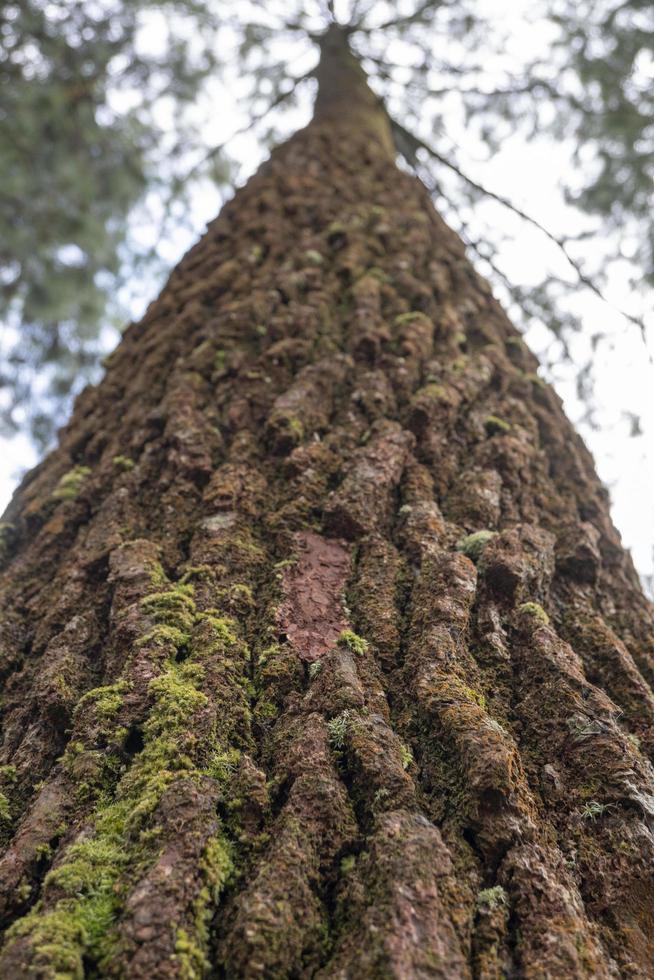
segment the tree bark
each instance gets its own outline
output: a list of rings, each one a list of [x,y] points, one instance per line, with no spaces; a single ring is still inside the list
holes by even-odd
[[[99,385],[83,392],[57,449],[23,481],[3,524],[1,672],[6,684],[2,720],[0,911],[6,932],[0,962],[2,977],[257,978],[568,978],[651,977],[654,958],[654,772],[653,615],[609,517],[607,495],[553,391],[536,376],[538,365],[416,180],[396,168],[382,109],[351,62],[345,85],[324,54],[316,119],[272,155],[181,262],[141,322],[130,326]]]

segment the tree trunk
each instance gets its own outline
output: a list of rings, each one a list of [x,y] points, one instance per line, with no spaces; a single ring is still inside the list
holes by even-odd
[[[0,911],[7,930],[0,960],[1,977],[256,978],[566,978],[651,977],[654,963],[654,771],[653,616],[609,518],[607,496],[552,390],[538,378],[534,359],[416,180],[396,168],[385,116],[333,31],[319,72],[321,87],[315,121],[274,153],[177,267],[162,293],[111,356],[104,382],[82,394],[57,449],[25,479],[10,508],[4,530],[2,674],[5,681],[0,813],[5,849],[0,865]]]

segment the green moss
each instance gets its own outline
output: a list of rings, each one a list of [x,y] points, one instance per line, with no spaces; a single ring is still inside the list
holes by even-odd
[[[23,903],[27,902],[31,895],[32,891],[32,884],[23,875],[15,891],[16,897],[19,903]]]
[[[377,266],[372,266],[365,271],[364,275],[375,279],[382,283],[391,283],[392,281],[391,277],[381,268]]]
[[[84,978],[86,974],[84,960],[86,953],[92,950],[94,960],[98,962],[111,957],[113,950],[110,929],[118,908],[117,882],[121,871],[128,861],[128,852],[117,834],[101,838],[93,837],[68,847],[64,863],[46,875],[43,887],[46,897],[50,892],[60,896],[53,908],[45,911],[41,902],[8,930],[6,938],[8,942],[17,937],[29,935],[35,956],[33,963],[37,974],[56,978]],[[38,969],[47,965],[47,971]]]
[[[493,887],[482,890],[477,897],[477,908],[492,911],[508,904],[508,897],[505,890],[502,886],[498,885]]]
[[[459,677],[452,675],[448,680],[448,694],[457,696],[470,703],[474,703],[484,710],[486,710],[487,706],[486,700],[484,695],[463,682]]]
[[[354,869],[356,865],[356,858],[353,854],[345,857],[341,860],[340,869],[343,874],[347,874],[351,873]]]
[[[35,956],[35,975],[47,976],[57,980],[84,980],[85,974],[83,959],[85,950],[88,946],[88,935],[81,902],[68,902],[55,910],[36,917],[29,915],[20,920],[17,924],[8,930],[6,937],[7,942],[24,935],[29,935]],[[40,963],[47,964],[47,972],[39,972]]]
[[[201,660],[208,652],[232,650],[239,642],[233,630],[233,622],[214,615],[215,611],[197,613],[191,584],[179,583],[143,599],[141,605],[158,624],[136,644],[153,643],[168,647],[170,658],[147,688],[153,705],[142,729],[143,747],[116,786],[116,771],[110,790],[96,791],[96,778],[105,762],[106,751],[87,750],[81,741],[70,742],[63,762],[69,768],[82,773],[79,784],[99,800],[88,828],[64,853],[59,864],[44,878],[44,899],[13,926],[7,941],[29,935],[35,974],[57,978],[84,978],[89,967],[101,974],[116,955],[117,925],[131,880],[137,880],[157,857],[160,835],[156,812],[167,788],[180,777],[201,781],[209,775],[224,783],[238,764],[239,751],[197,739],[195,718],[210,703],[201,688],[206,673]],[[203,883],[195,898],[193,920],[186,932],[180,930],[177,950],[183,975],[198,976],[205,970],[209,920],[216,894],[223,888],[233,864],[228,842],[219,834],[208,843],[201,865]],[[92,701],[101,717],[113,717],[121,704],[126,681],[90,690],[82,701]],[[180,644],[192,638],[189,658],[180,664],[172,658]]]
[[[402,763],[402,769],[407,770],[414,761],[412,752],[409,747],[404,744],[402,744],[400,748],[400,755]]]
[[[582,819],[589,820],[593,822],[610,810],[615,808],[615,804],[607,804],[601,803],[595,800],[591,800],[581,808],[580,813]]]
[[[15,534],[15,528],[13,524],[9,522],[0,522],[0,561],[2,561],[9,556]]]
[[[434,401],[449,401],[448,390],[444,385],[431,381],[418,390],[414,396],[414,400],[422,399],[426,399]]]
[[[629,742],[635,750],[640,750],[641,744],[639,737],[633,734],[628,734],[626,737]]]
[[[422,320],[426,319],[426,315],[423,313],[418,311],[414,311],[398,315],[394,321],[396,326],[401,326],[409,324],[417,320]]]
[[[167,664],[161,674],[150,682],[148,689],[156,698],[156,710],[151,713],[145,725],[166,731],[170,726],[178,724],[198,708],[207,704],[207,696],[197,689],[197,682],[202,679],[204,672],[200,664],[188,662],[181,664]]]
[[[236,645],[239,641],[234,629],[236,624],[233,619],[216,615],[216,610],[198,613],[197,618],[198,622],[204,624],[207,632],[202,634],[202,638],[197,640],[194,644],[194,652],[204,654]]]
[[[227,352],[221,349],[216,351],[214,359],[214,370],[219,373],[224,373],[226,369],[226,364]]]
[[[114,717],[120,709],[124,700],[123,696],[128,687],[127,683],[124,680],[112,685],[103,686],[93,689],[85,694],[79,701],[75,709],[75,715],[81,706],[91,701],[95,703],[96,714],[100,717],[108,720]]]
[[[313,682],[322,670],[322,664],[320,660],[315,661],[309,665],[308,672],[309,679]]]
[[[132,471],[136,463],[130,458],[121,454],[114,456],[112,461],[114,466],[121,471],[127,472]]]
[[[160,562],[152,559],[147,559],[144,564],[149,576],[150,583],[154,586],[160,588],[167,584],[168,584],[168,579]]]
[[[534,602],[525,602],[518,606],[518,611],[529,615],[535,618],[544,625],[548,625],[550,621],[548,615],[545,611],[542,606]]]
[[[305,258],[308,263],[312,265],[320,266],[324,263],[324,259],[320,252],[314,249],[310,249],[305,252]]]
[[[202,565],[188,567],[186,571],[180,579],[180,584],[187,584],[196,579],[200,581],[211,582],[215,581],[216,577],[215,569],[209,565],[204,564]]]
[[[350,726],[350,714],[348,710],[345,710],[338,715],[330,720],[327,724],[328,737],[331,745],[336,751],[341,751],[345,746]]]
[[[242,583],[235,583],[229,587],[230,598],[233,598],[250,606],[254,606],[254,598],[252,589],[249,585]]]
[[[232,776],[236,770],[241,756],[240,751],[234,748],[224,750],[218,747],[211,756],[207,766],[204,770],[205,774],[221,783],[227,782]]]
[[[5,794],[0,792],[0,822],[5,823],[11,823],[12,819],[10,803]]]
[[[176,932],[175,957],[179,966],[179,977],[185,980],[194,980],[205,975],[212,965],[207,956],[209,941],[209,928],[214,904],[227,883],[233,870],[233,858],[230,846],[222,837],[217,836],[208,841],[200,866],[204,883],[194,903],[192,932],[180,927]]]
[[[176,933],[175,950],[175,957],[179,966],[178,976],[183,980],[195,980],[205,974],[209,966],[202,946],[191,937],[186,929],[178,928]]]
[[[511,425],[502,419],[494,415],[490,415],[485,419],[484,426],[488,435],[500,434],[505,433],[511,430]]]
[[[338,639],[338,644],[346,647],[355,654],[360,656],[366,653],[368,649],[368,642],[351,630],[343,630]]]
[[[17,778],[17,771],[16,766],[10,764],[6,765],[0,766],[0,782],[6,785],[15,783]]]
[[[488,530],[480,530],[464,537],[457,542],[456,549],[464,554],[476,563],[479,559],[484,549],[491,539],[496,536],[496,532]]]
[[[157,622],[178,629],[184,633],[189,633],[193,626],[196,607],[193,598],[194,588],[192,584],[179,582],[167,590],[152,594],[141,600],[141,608],[155,618]]]
[[[256,704],[253,713],[255,719],[262,722],[273,720],[278,716],[279,710],[277,706],[271,702],[261,698]]]
[[[72,499],[77,497],[86,479],[91,472],[89,467],[78,465],[73,468],[62,476],[52,494],[53,499],[65,500]]]

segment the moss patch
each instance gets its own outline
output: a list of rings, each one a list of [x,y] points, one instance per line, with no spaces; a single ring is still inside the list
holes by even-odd
[[[85,481],[92,471],[89,467],[78,465],[62,476],[52,494],[53,499],[64,500],[73,499],[77,497]]]
[[[544,625],[548,625],[550,621],[548,614],[545,611],[542,606],[534,602],[525,602],[518,606],[518,611],[533,617]]]
[[[457,551],[461,552],[468,557],[475,563],[479,560],[484,549],[491,539],[496,536],[496,532],[489,530],[481,530],[466,536],[458,541],[456,547]]]
[[[90,967],[102,973],[116,953],[117,926],[130,885],[156,858],[158,851],[157,809],[167,788],[180,777],[201,781],[210,775],[224,783],[238,762],[238,753],[215,745],[206,765],[209,746],[197,743],[195,718],[208,706],[208,697],[200,688],[206,672],[201,659],[218,644],[225,650],[238,642],[231,623],[212,614],[196,612],[191,584],[178,584],[143,599],[140,606],[154,617],[156,625],[140,642],[168,645],[169,658],[147,687],[153,704],[143,728],[143,747],[117,785],[114,798],[101,797],[85,836],[67,848],[60,863],[45,877],[42,900],[7,932],[8,941],[29,936],[35,973],[54,977],[83,978]],[[193,936],[178,933],[177,952],[184,977],[200,976],[204,970],[209,920],[214,899],[223,886],[232,868],[230,844],[220,833],[207,845],[201,867],[204,884],[195,898]],[[123,681],[88,692],[79,704],[92,702],[99,716],[110,719],[119,711],[127,683]],[[81,742],[72,742],[65,756],[70,765],[93,755]],[[188,659],[180,663],[174,659],[181,643],[186,644],[193,629],[195,642]],[[195,644],[196,632],[203,641]]]
[[[482,890],[477,897],[477,905],[478,909],[487,909],[491,911],[508,904],[508,897],[505,890],[502,886],[499,885]]]
[[[509,432],[512,426],[509,423],[495,415],[489,415],[484,422],[484,427],[488,435],[501,434]]]
[[[112,461],[114,466],[121,471],[128,472],[134,468],[135,464],[133,460],[126,456],[121,455],[114,456]]]
[[[368,648],[368,642],[357,634],[350,630],[343,630],[338,639],[338,644],[346,647],[355,654],[360,656],[366,653]]]

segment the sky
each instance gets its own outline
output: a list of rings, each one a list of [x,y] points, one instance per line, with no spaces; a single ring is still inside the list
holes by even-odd
[[[554,383],[569,416],[593,453],[600,476],[610,491],[613,518],[642,578],[654,576],[654,337],[647,347],[638,331],[612,307],[581,291],[573,301],[585,327],[572,343],[572,363],[560,364],[544,375]],[[570,165],[570,147],[550,141],[525,142],[521,137],[507,140],[501,152],[490,157],[472,138],[445,99],[442,109],[449,131],[469,174],[497,193],[504,194],[550,228],[573,230],[577,218],[563,202],[560,184]],[[211,94],[216,108],[207,118],[207,144],[227,142],[231,158],[238,161],[238,180],[241,184],[267,154],[255,132],[229,139],[247,122],[241,80],[235,75],[215,86]],[[508,238],[501,251],[502,267],[512,281],[530,281],[535,267],[565,263],[537,230],[517,225],[513,216],[496,208],[480,213],[482,221],[506,230]],[[535,35],[528,14],[533,3],[522,0],[478,0],[506,28],[507,45],[537,52],[547,40]],[[8,501],[20,475],[38,460],[26,436],[0,440],[0,514]],[[222,199],[216,188],[205,187],[194,196],[191,219],[193,233],[181,229],[166,245],[165,260],[172,266],[214,216]],[[592,354],[596,415],[594,427],[584,418],[587,407],[576,394],[576,365],[581,364],[591,351],[592,335],[602,331],[607,337]],[[551,334],[537,325],[525,337],[538,357],[551,353]],[[629,307],[629,287],[616,276],[608,282],[606,291],[617,307]],[[132,317],[137,318],[158,289],[153,283],[148,292],[130,298]],[[305,122],[309,108],[309,94],[284,124],[287,130]],[[631,416],[639,418],[639,434],[630,436]],[[306,69],[305,63],[292,66],[296,74]]]

